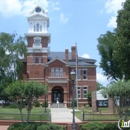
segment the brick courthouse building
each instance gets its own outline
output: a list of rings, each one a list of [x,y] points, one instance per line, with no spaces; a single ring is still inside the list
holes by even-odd
[[[70,75],[71,70],[76,68],[76,46],[72,46],[70,51],[66,48],[64,52],[54,52],[49,50],[48,44],[49,44],[51,40],[51,36],[48,32],[49,23],[48,12],[42,9],[41,7],[37,6],[30,14],[28,18],[27,18],[29,26],[28,32],[26,33],[25,34],[27,41],[27,45],[28,55],[27,57],[23,59],[24,66],[24,70],[23,74],[24,76],[24,80],[34,80],[38,82],[43,83],[45,82],[49,84],[48,94],[47,96],[47,100],[50,105],[51,105],[54,101],[55,103],[58,96],[60,102],[65,104],[69,106],[71,102],[72,96],[71,88]],[[79,100],[79,105],[82,105],[87,103],[86,93],[89,91],[95,91],[96,89],[96,67],[95,62],[97,62],[93,59],[88,59],[80,57],[78,57],[78,81],[77,92]],[[44,102],[45,98],[44,96],[39,99],[42,102]],[[75,98],[76,96],[76,88],[75,90]]]

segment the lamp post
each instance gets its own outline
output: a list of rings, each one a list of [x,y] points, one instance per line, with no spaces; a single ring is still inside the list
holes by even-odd
[[[74,82],[76,78],[76,74],[74,70],[72,70],[70,74],[72,86],[72,105],[73,113],[72,126],[72,130],[76,130],[75,121],[75,117],[74,104]]]
[[[46,104],[47,106],[46,99],[46,94],[45,96],[45,106],[44,113],[48,112],[46,110]]]

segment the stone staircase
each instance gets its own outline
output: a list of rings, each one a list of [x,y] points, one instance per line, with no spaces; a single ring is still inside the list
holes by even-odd
[[[51,108],[65,108],[63,103],[59,103],[59,105],[56,104],[58,103],[52,103]]]

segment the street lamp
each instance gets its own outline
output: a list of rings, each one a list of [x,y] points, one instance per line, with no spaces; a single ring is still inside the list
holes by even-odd
[[[46,104],[47,106],[46,99],[46,94],[45,97],[45,102],[44,106],[45,104],[44,108],[45,106],[44,113],[46,113],[47,112],[46,107],[47,107]]]
[[[72,126],[72,130],[76,130],[75,121],[75,117],[74,104],[74,82],[76,78],[76,74],[74,70],[72,70],[70,74],[71,81],[72,85],[72,105],[73,113]]]

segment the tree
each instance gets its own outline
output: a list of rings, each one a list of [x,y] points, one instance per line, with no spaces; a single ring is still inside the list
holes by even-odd
[[[101,56],[100,67],[101,68],[102,68],[104,72],[103,73],[104,75],[108,77],[108,79],[113,79],[115,80],[122,79],[123,75],[122,71],[121,70],[119,65],[119,61],[115,57],[114,51],[116,50],[115,46],[116,38],[115,33],[108,31],[106,34],[102,35],[98,38],[98,43],[97,47],[100,55]]]
[[[97,90],[100,90],[105,88],[101,83],[97,82]]]
[[[114,82],[113,82],[110,84],[109,85],[106,89],[102,90],[102,94],[105,96],[107,95],[113,99],[115,103],[117,110],[120,116],[121,119],[123,115],[124,112],[125,116],[125,120],[126,118],[127,120],[128,110],[130,106],[130,79],[129,81],[121,80],[120,81]]]
[[[26,122],[30,121],[29,120],[30,115],[32,107],[34,102],[34,98],[37,99],[41,96],[45,94],[47,94],[48,90],[48,85],[46,84],[41,85],[41,84],[36,82],[30,81],[31,82],[26,82],[25,87],[25,100],[27,104],[27,118]]]
[[[24,82],[22,81],[16,81],[6,87],[5,92],[9,98],[12,98],[10,99],[14,102],[18,109],[19,109],[22,122],[23,122],[22,110],[24,105],[24,100],[25,96],[24,98],[25,92]]]
[[[23,120],[22,113],[22,109],[25,102],[26,102],[27,113],[27,117],[26,121],[27,123],[29,122],[29,118],[30,116],[31,110],[36,99],[37,99],[41,96],[47,93],[48,89],[48,85],[46,84],[43,85],[37,82],[31,81],[27,82],[21,81],[17,81],[13,82],[13,83],[6,87],[5,91],[9,98],[10,97],[14,101],[18,108],[20,112],[22,122]]]
[[[120,67],[120,68],[123,72],[125,81],[130,79],[130,57],[129,59],[130,53],[130,0],[126,0],[126,2],[124,2],[122,9],[118,11],[117,20],[116,37],[116,51],[115,49],[116,58],[118,59]]]
[[[17,34],[0,33],[0,55],[1,53],[0,62],[0,68],[4,70],[5,75],[12,74],[14,79],[18,77],[18,76],[21,77],[22,73],[22,68],[21,70],[22,63],[19,57],[24,56],[22,55],[26,56],[27,55],[27,51],[25,43],[25,38],[24,38],[20,36],[18,38]]]
[[[19,77],[21,80],[22,78],[22,67],[23,63],[21,62],[20,57],[24,55],[25,56],[27,55],[27,51],[25,43],[25,38],[21,37],[22,36],[17,36],[17,34],[13,34],[3,33],[4,32],[0,33],[0,91],[0,97],[3,98],[4,88]]]

